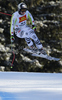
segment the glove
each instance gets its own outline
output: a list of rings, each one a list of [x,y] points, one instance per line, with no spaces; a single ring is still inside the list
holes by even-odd
[[[34,25],[32,25],[32,28],[35,32],[36,30],[36,26]]]
[[[15,39],[13,34],[12,36],[11,34],[11,42],[13,43]]]

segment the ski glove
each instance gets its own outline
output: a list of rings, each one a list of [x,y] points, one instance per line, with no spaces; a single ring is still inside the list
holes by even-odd
[[[13,34],[12,36],[11,34],[11,43],[13,43],[15,39]]]
[[[32,28],[35,32],[36,30],[36,26],[34,25],[32,25]]]

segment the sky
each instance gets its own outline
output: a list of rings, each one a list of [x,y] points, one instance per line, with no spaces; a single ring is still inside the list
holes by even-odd
[[[62,74],[60,73],[43,73],[27,72],[0,72],[0,100],[62,100]]]

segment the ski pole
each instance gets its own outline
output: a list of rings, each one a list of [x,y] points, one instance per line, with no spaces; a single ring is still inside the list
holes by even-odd
[[[11,50],[13,54],[13,60],[12,58],[11,68],[13,68],[13,64],[15,59],[15,54],[12,47],[12,41],[11,43]]]
[[[5,15],[12,16],[11,14],[0,12],[0,13]]]

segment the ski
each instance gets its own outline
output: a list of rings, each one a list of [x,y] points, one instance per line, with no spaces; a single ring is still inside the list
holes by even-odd
[[[25,48],[23,50],[31,54],[31,56],[39,57],[44,58],[48,60],[49,60],[53,61],[51,60],[55,61],[59,61],[60,59],[61,58],[56,58],[48,55],[46,54],[47,55],[41,54],[43,53],[37,54],[34,50],[32,51],[31,49]]]
[[[46,54],[47,55],[39,54],[41,55],[37,54],[32,54],[32,56],[34,56],[44,58],[48,60],[59,61],[60,59],[61,58],[57,58],[49,56]]]

